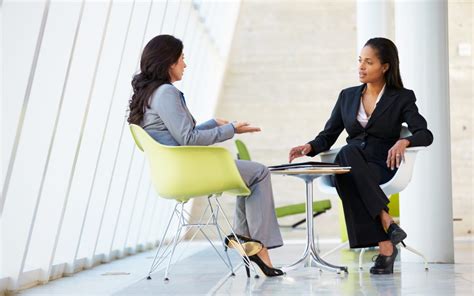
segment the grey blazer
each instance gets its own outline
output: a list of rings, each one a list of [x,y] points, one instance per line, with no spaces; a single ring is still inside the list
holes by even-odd
[[[163,84],[154,92],[150,99],[149,106],[145,111],[141,126],[156,140],[160,143],[164,145],[176,146],[189,145],[205,146],[224,141],[234,136],[234,126],[230,123],[218,127],[216,120],[212,119],[198,125],[188,109],[183,95],[176,87],[171,84]]]

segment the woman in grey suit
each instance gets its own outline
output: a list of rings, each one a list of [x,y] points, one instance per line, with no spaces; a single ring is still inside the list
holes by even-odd
[[[198,145],[207,146],[230,139],[236,134],[261,131],[260,129],[252,126],[245,122],[230,122],[220,119],[212,119],[198,125],[188,109],[183,94],[172,83],[181,80],[186,66],[184,59],[182,41],[170,35],[159,35],[150,40],[144,49],[141,57],[140,68],[141,72],[134,76],[132,83],[134,93],[130,101],[128,122],[140,125],[157,141],[165,145],[179,146],[184,145]],[[272,267],[268,249],[279,247],[283,245],[282,239],[275,213],[273,196],[269,171],[264,165],[250,161],[236,160],[237,167],[243,179],[252,192],[249,197],[237,197],[234,227],[240,241],[261,244],[258,253],[249,256],[250,260],[256,263],[266,276],[278,276],[284,274],[281,270]],[[234,238],[230,236],[226,238],[226,244],[232,248]]]

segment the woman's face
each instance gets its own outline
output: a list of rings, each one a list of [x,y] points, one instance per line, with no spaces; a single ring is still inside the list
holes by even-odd
[[[359,74],[359,78],[360,82],[365,83],[369,83],[384,82],[384,73],[389,69],[389,63],[381,64],[380,60],[377,56],[375,50],[369,46],[365,46],[361,51],[359,58],[359,68],[358,66]]]
[[[186,64],[184,61],[184,54],[182,53],[180,57],[176,63],[171,66],[169,72],[171,80],[172,83],[178,81],[179,81],[182,79],[184,72],[185,67],[186,69]]]

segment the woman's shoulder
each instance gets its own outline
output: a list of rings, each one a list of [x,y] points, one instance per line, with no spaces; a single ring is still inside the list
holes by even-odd
[[[348,95],[355,94],[356,92],[360,92],[364,88],[364,84],[360,84],[362,85],[353,86],[346,88],[342,89],[341,93],[346,94],[350,94]]]
[[[416,99],[415,96],[414,92],[413,90],[402,87],[403,88],[390,88],[387,90],[396,95],[398,95],[399,99],[406,99],[410,101]]]
[[[353,86],[345,88],[340,91],[340,98],[347,98],[351,99],[355,97],[358,93],[360,97],[360,95],[365,85],[363,84],[361,85]]]
[[[181,93],[174,85],[169,83],[166,83],[161,85],[156,89],[155,94],[155,95],[162,94],[166,94],[164,93],[178,95]]]
[[[402,94],[406,96],[414,96],[414,91],[410,89],[405,88],[401,88],[397,90]]]
[[[162,84],[154,91],[150,98],[150,104],[152,105],[173,103],[178,102],[177,98],[181,97],[181,93],[174,85],[170,84]]]
[[[174,85],[170,84],[166,83],[168,84],[163,84],[158,87],[154,92],[151,99],[158,100],[154,98],[160,98],[160,100],[165,99],[169,99],[167,98],[174,99],[178,98],[182,95],[181,94],[180,90],[175,87]]]

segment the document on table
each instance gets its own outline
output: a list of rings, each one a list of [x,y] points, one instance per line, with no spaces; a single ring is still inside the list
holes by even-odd
[[[302,170],[321,169],[342,170],[346,170],[351,168],[352,167],[343,166],[339,166],[339,165],[335,163],[322,162],[308,161],[310,162],[292,163],[269,166],[268,167],[270,171],[281,170]]]

